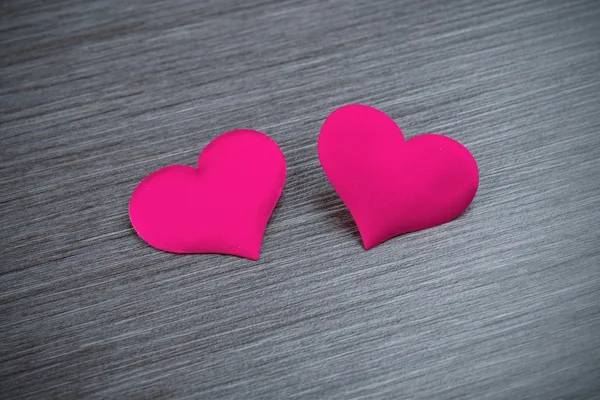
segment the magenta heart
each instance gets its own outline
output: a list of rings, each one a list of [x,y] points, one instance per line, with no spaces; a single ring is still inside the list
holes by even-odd
[[[267,223],[282,192],[286,177],[286,164],[283,154],[275,142],[260,132],[249,130],[236,130],[221,135],[208,144],[199,156],[197,168],[180,165],[169,166],[155,171],[141,181],[131,196],[130,205],[130,219],[139,236],[150,245],[161,250],[177,253],[214,253],[235,255],[255,260],[259,258],[262,240]]]
[[[378,110],[364,105],[347,105],[336,110],[326,120],[321,130],[318,145],[319,157],[324,171],[337,192],[350,211],[358,227],[365,249],[369,249],[395,236],[436,226],[453,220],[465,211],[473,199],[478,187],[479,178],[477,164],[470,152],[459,143],[445,136],[430,134],[418,136],[405,142],[401,130],[390,117]]]

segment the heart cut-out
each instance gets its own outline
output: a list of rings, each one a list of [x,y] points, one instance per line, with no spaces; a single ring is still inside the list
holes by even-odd
[[[132,194],[129,207],[130,219],[134,228],[142,239],[155,248],[174,253],[213,253],[234,255],[254,260],[258,259],[266,225],[282,192],[286,177],[286,165],[284,156],[277,144],[265,134],[250,130],[235,130],[219,136],[206,146],[198,158],[197,168],[181,165],[168,166],[153,172],[140,182]]]
[[[445,136],[430,134],[418,136],[405,142],[401,130],[392,119],[382,112],[369,106],[355,104],[341,107],[333,112],[323,124],[318,141],[318,153],[324,171],[337,193],[348,208],[358,227],[365,249],[369,249],[395,236],[436,226],[453,220],[465,211],[473,199],[478,187],[479,178],[477,164],[470,152],[461,144]]]

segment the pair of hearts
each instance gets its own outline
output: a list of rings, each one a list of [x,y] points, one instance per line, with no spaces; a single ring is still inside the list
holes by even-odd
[[[318,153],[324,172],[356,221],[364,246],[367,250],[395,236],[436,226],[453,220],[464,212],[475,196],[479,180],[477,164],[469,151],[459,143],[445,136],[428,134],[405,141],[402,132],[392,119],[380,111],[366,105],[347,105],[336,110],[325,121],[318,140]],[[155,248],[174,253],[212,253],[227,254],[258,260],[264,232],[268,221],[282,192],[286,177],[286,163],[283,153],[274,141],[260,132],[249,130],[235,130],[217,137],[200,153],[197,168],[181,165],[170,166],[157,170],[142,180],[131,196],[129,211],[132,225],[142,239]]]

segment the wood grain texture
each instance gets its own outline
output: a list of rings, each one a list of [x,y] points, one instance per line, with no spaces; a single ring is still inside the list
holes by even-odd
[[[2,3],[0,34],[0,172],[0,398],[308,398],[600,399],[600,2],[588,0],[327,1],[191,0],[155,1],[67,1],[7,0]],[[447,225],[396,238],[365,253],[353,223],[319,167],[315,145],[323,119],[337,106],[355,102],[370,104],[392,115],[408,137],[427,132],[443,133],[464,143],[479,161],[482,185],[467,214]],[[215,136],[240,126],[264,131],[279,143],[287,157],[288,175],[285,191],[267,229],[260,262],[215,255],[175,256],[150,249],[134,234],[127,217],[128,198],[137,183],[151,171],[174,162],[193,165],[201,149]]]

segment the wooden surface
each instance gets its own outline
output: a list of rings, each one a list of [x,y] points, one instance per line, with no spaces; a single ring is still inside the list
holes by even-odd
[[[2,3],[0,34],[1,71],[0,162],[0,398],[259,398],[588,399],[600,396],[600,3],[591,0],[405,1],[234,1],[230,0],[124,1],[120,0],[70,1],[7,0]],[[472,206],[461,218],[443,226],[393,239],[367,252],[363,250],[353,222],[320,169],[315,145],[324,117],[339,105],[358,102],[376,106],[394,118],[409,138],[424,132],[440,132],[464,143],[478,159],[482,183]],[[267,230],[259,263],[218,255],[175,256],[150,249],[133,232],[127,215],[128,198],[138,182],[151,171],[173,163],[193,165],[201,149],[215,136],[240,126],[263,131],[278,141],[288,160],[286,188]]]

